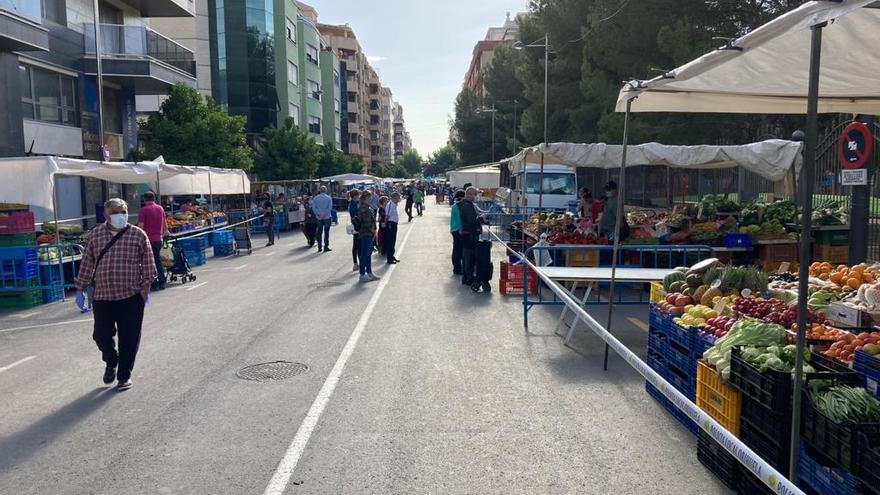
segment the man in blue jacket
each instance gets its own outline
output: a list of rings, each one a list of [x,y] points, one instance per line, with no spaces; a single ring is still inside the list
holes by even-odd
[[[314,212],[318,222],[317,240],[319,252],[330,252],[329,237],[332,219],[333,200],[326,194],[327,190],[327,186],[321,186],[319,194],[311,200],[311,207]]]

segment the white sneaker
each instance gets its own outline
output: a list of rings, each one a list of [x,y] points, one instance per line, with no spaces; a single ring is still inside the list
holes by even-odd
[[[366,275],[368,276],[370,281],[374,281],[379,280],[382,278],[371,273],[370,273]]]
[[[353,267],[352,271],[356,272],[359,271],[359,266],[356,262],[354,265],[353,263]]]
[[[360,275],[359,282],[369,282],[373,280],[368,276],[369,275],[364,274],[365,275]]]

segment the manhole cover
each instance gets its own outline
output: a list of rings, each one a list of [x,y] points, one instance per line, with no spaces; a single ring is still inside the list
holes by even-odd
[[[327,282],[323,282],[312,284],[311,283],[310,287],[319,289],[322,288],[327,288],[339,286],[343,285],[343,282],[327,281]]]
[[[299,375],[308,371],[308,366],[301,363],[282,361],[263,363],[244,367],[235,374],[242,379],[261,382],[282,380]]]

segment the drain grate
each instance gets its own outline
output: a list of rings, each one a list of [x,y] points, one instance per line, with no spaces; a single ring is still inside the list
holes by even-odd
[[[282,361],[276,361],[274,362],[264,363],[248,366],[239,370],[236,374],[239,378],[247,380],[260,382],[284,380],[304,373],[308,371],[308,366],[301,363]]]
[[[310,287],[319,289],[324,288],[336,287],[338,286],[345,285],[341,282],[331,281],[327,281],[325,282],[315,283],[310,285]]]

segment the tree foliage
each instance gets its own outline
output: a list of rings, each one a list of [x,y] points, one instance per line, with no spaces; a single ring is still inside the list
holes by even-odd
[[[416,150],[409,150],[404,153],[397,159],[395,163],[401,165],[406,172],[408,177],[412,177],[421,173],[423,165],[422,158]]]
[[[254,159],[254,169],[260,180],[298,180],[314,178],[319,168],[319,163],[322,157],[322,149],[313,139],[309,137],[294,123],[292,118],[288,117],[280,128],[270,126],[264,130],[265,138],[257,150]]]
[[[209,97],[203,97],[196,90],[181,84],[172,87],[169,98],[164,101],[158,112],[150,116],[147,121],[139,124],[141,132],[140,137],[146,146],[142,155],[152,159],[162,154],[166,162],[182,165],[212,166],[226,168],[250,169],[252,165],[252,150],[246,145],[245,130],[245,118],[240,116],[229,116]]]
[[[362,164],[359,159],[351,155],[348,155],[340,151],[330,144],[325,144],[320,146],[318,166],[316,176],[320,178],[348,173],[362,173]]]
[[[423,173],[427,177],[440,176],[449,170],[453,169],[458,161],[455,149],[452,145],[448,144],[437,150],[428,157]]]

